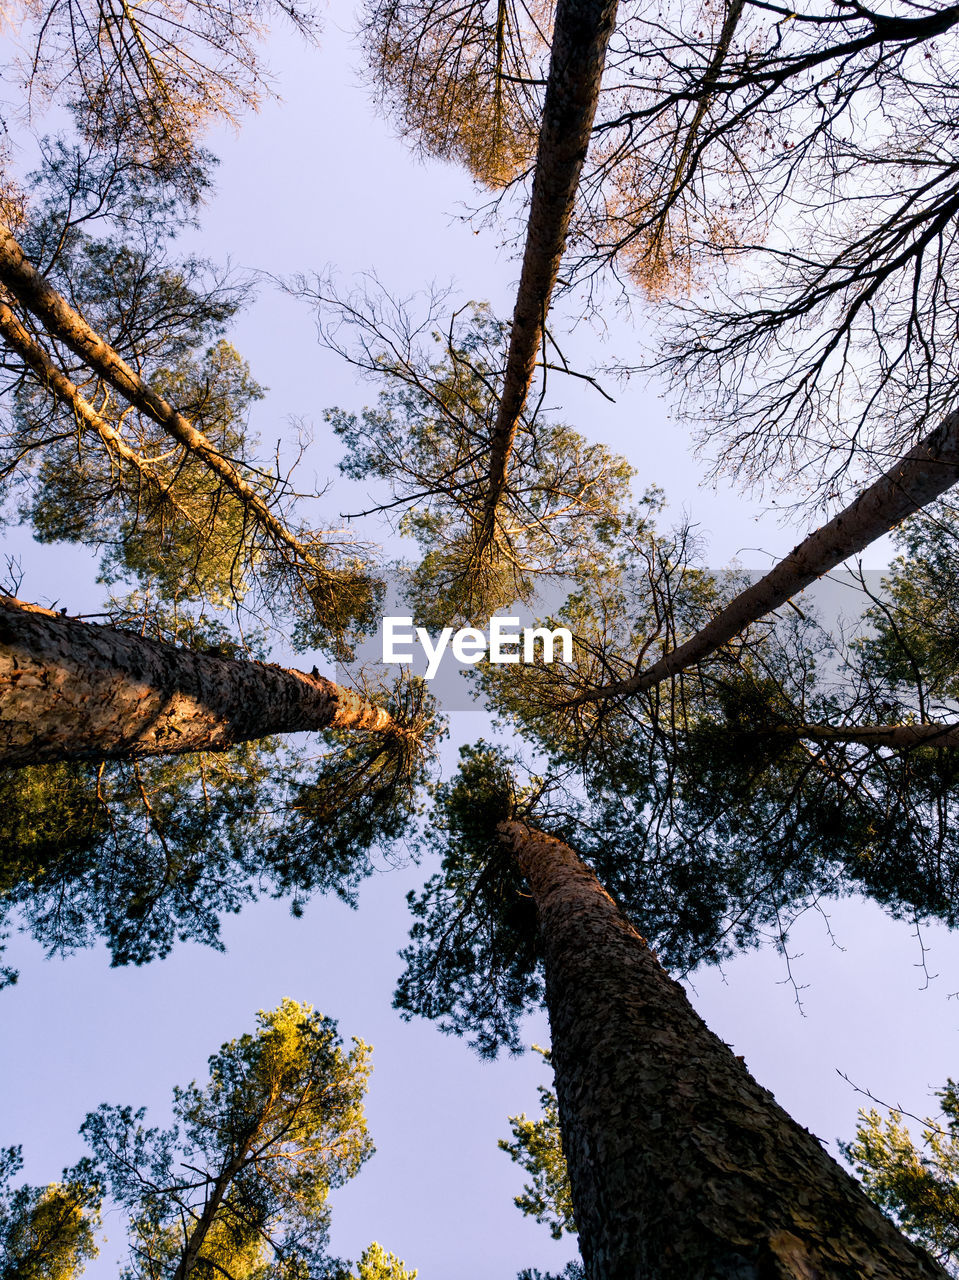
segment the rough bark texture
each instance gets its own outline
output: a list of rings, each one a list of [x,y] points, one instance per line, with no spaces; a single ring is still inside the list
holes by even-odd
[[[6,596],[0,596],[0,765],[21,765],[64,760],[130,758],[224,749],[236,743],[276,734],[333,727],[384,731],[396,726],[388,712],[325,678],[267,664],[216,657],[145,638],[133,632],[72,620]]]
[[[142,380],[114,349],[107,344],[27,260],[21,247],[7,227],[0,223],[0,282],[56,337],[83,359],[93,371],[206,465],[244,505],[251,517],[278,543],[284,545],[323,579],[332,579],[333,575],[311,555],[307,547],[274,514],[263,498],[217,450],[208,438]]]
[[[491,439],[491,451],[482,537],[486,543],[492,538],[496,511],[505,489],[509,455],[533,377],[547,312],[564,251],[581,171],[587,152],[597,104],[608,42],[615,24],[617,0],[558,0],[522,268],[512,323],[503,390]]]
[[[512,821],[500,827],[528,881],[535,900],[546,956],[546,987],[560,1115],[575,1213],[588,1280],[943,1280],[945,1273],[893,1227],[810,1133],[793,1121],[694,1012],[682,988],[667,976],[648,947],[575,853],[562,842]]]
[[[583,702],[644,691],[711,655],[753,623],[782,605],[800,591],[934,500],[959,480],[959,413],[958,409],[837,516],[810,535],[760,580],[734,598],[709,624],[652,666],[630,678],[598,689],[576,700]]]

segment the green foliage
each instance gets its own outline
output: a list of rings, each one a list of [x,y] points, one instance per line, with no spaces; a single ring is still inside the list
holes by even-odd
[[[99,580],[112,584],[129,579],[148,585],[168,600],[199,599],[227,608],[246,594],[249,572],[259,562],[262,538],[244,508],[209,469],[146,418],[105,399],[100,410],[144,463],[141,470],[94,439],[74,432],[45,442],[21,514],[42,542],[71,541],[104,547]],[[186,355],[175,366],[155,370],[152,385],[180,408],[226,458],[242,457],[248,450],[246,418],[250,405],[264,395],[235,349],[222,340],[198,356]],[[37,404],[38,388],[29,410],[21,398],[22,423],[18,439],[42,436],[44,429],[33,410],[48,411],[50,402]],[[56,423],[62,423],[64,409],[56,408]],[[247,478],[262,487],[252,472]]]
[[[363,1252],[358,1260],[356,1280],[416,1280],[418,1270],[407,1270],[404,1263],[393,1254],[374,1241]]]
[[[556,1092],[545,1086],[537,1086],[542,1115],[532,1121],[524,1114],[509,1117],[513,1141],[500,1139],[497,1146],[508,1153],[512,1161],[520,1165],[533,1179],[513,1201],[522,1213],[547,1226],[553,1239],[560,1240],[564,1233],[576,1234],[568,1171],[562,1147]],[[535,1045],[534,1049],[550,1064],[550,1052]]]
[[[548,757],[553,775],[576,775],[577,846],[669,967],[684,969],[768,938],[782,946],[791,920],[825,894],[865,893],[895,915],[935,917],[951,924],[957,919],[956,752],[929,747],[905,751],[803,736],[803,728],[912,718],[904,696],[875,654],[904,630],[899,606],[875,606],[873,624],[885,618],[888,631],[845,651],[808,615],[789,614],[759,624],[694,671],[676,677],[643,695],[589,697],[650,663],[704,623],[739,584],[712,580],[696,567],[685,538],[657,534],[639,512],[611,543],[610,552],[554,619],[574,631],[574,663],[486,668],[482,682],[498,708]],[[900,587],[945,573],[944,567],[910,558],[897,577]]]
[[[566,1265],[561,1273],[545,1273],[536,1268],[524,1268],[517,1276],[517,1280],[586,1280],[585,1270],[581,1262],[577,1260],[571,1260]]]
[[[351,628],[369,626],[380,594],[362,549],[305,527],[295,517],[293,487],[276,462],[258,463],[248,421],[252,406],[265,395],[241,357],[220,334],[248,295],[245,288],[218,280],[208,264],[194,259],[171,260],[166,241],[175,229],[146,222],[131,240],[118,232],[98,241],[72,225],[61,226],[62,214],[54,208],[27,229],[25,248],[37,262],[54,241],[54,258],[47,275],[105,340],[203,435],[285,531],[283,537],[268,525],[255,503],[240,496],[192,449],[177,443],[147,415],[127,404],[68,350],[41,333],[40,339],[98,417],[90,422],[12,354],[5,359],[14,390],[12,424],[0,441],[0,494],[42,541],[75,541],[104,548],[100,579],[111,583],[130,579],[172,601],[202,600],[216,607],[259,609],[284,625],[301,647],[326,647],[345,657]]]
[[[130,1280],[156,1280],[169,1275],[184,1256],[192,1256],[194,1280],[212,1280],[222,1273],[259,1280],[301,1280],[335,1267],[326,1254],[329,1221],[328,1192],[354,1176],[374,1150],[366,1130],[363,1099],[370,1070],[369,1047],[356,1039],[348,1053],[342,1048],[335,1022],[288,998],[276,1010],[259,1013],[257,1031],[226,1043],[209,1059],[210,1081],[173,1090],[174,1125],[166,1130],[143,1127],[144,1110],[104,1105],[88,1116],[81,1129],[113,1198],[130,1217],[131,1257],[124,1275]]]
[[[959,1087],[951,1078],[937,1095],[942,1105],[942,1120],[924,1119],[921,1146],[916,1145],[900,1112],[893,1110],[884,1118],[876,1109],[862,1110],[854,1141],[840,1144],[841,1151],[854,1166],[871,1198],[888,1213],[905,1233],[930,1252],[951,1276],[959,1276]]]
[[[300,911],[302,894],[316,889],[331,890],[353,905],[359,882],[372,871],[371,851],[394,845],[409,833],[418,810],[418,793],[426,781],[429,756],[443,730],[423,681],[416,679],[398,685],[384,702],[398,726],[388,732],[332,731],[325,735],[330,748],[310,769],[304,768],[291,783],[285,803],[285,814],[269,858],[278,892],[294,892],[294,913]]]
[[[140,963],[168,953],[178,938],[219,946],[219,917],[253,898],[264,866],[256,838],[270,833],[264,798],[284,770],[275,748],[267,742],[219,753],[97,765],[48,765],[0,772],[0,856],[3,908],[8,914],[18,909],[23,925],[51,952],[69,951],[102,938],[109,946],[113,964]]]
[[[397,723],[389,732],[329,731],[316,758],[267,738],[217,752],[129,761],[48,765],[0,770],[0,918],[17,922],[51,952],[66,952],[105,940],[114,964],[142,963],[167,954],[179,939],[220,947],[220,920],[265,893],[288,898],[296,916],[314,892],[332,892],[353,904],[360,883],[373,869],[373,851],[397,844],[410,829],[434,744],[443,731],[422,681],[401,683],[384,701]],[[216,619],[182,610],[155,609],[148,598],[137,595],[113,603],[119,624],[225,657],[256,656],[256,637],[248,636],[242,646]],[[6,982],[16,979],[13,971],[0,971]]]
[[[650,487],[635,506],[597,529],[583,558],[565,561],[565,601],[548,617],[539,619],[536,625],[567,628],[573,636],[573,660],[482,667],[482,686],[496,708],[543,745],[555,759],[573,763],[602,751],[609,727],[613,754],[620,749],[616,718],[652,717],[650,698],[590,697],[649,664],[706,623],[717,606],[736,589],[734,578],[722,585],[695,564],[697,548],[686,528],[664,534],[654,521],[664,504],[662,491]]]
[[[89,1162],[82,1162],[73,1169],[65,1170],[62,1181],[43,1187],[25,1185],[15,1188],[9,1184],[23,1164],[19,1148],[9,1148],[0,1152],[0,1280],[73,1280],[83,1271],[85,1263],[98,1255],[95,1234],[100,1224],[100,1191]]]
[[[603,446],[589,444],[569,427],[537,420],[536,413],[522,417],[511,453],[508,488],[498,510],[491,544],[480,551],[491,433],[496,418],[507,330],[483,305],[472,304],[454,316],[447,334],[433,333],[434,350],[422,350],[401,306],[390,316],[386,304],[370,299],[338,305],[360,332],[360,354],[348,356],[388,387],[380,393],[378,406],[355,416],[334,408],[326,416],[347,448],[341,468],[351,479],[386,483],[392,496],[382,509],[403,512],[398,529],[418,540],[424,555],[411,577],[410,594],[416,616],[427,625],[445,626],[456,620],[483,619],[517,601],[529,601],[543,580],[557,580],[593,557],[600,531],[616,524],[629,489],[633,469]]]
[[[899,553],[884,576],[882,597],[874,602],[866,616],[874,631],[861,642],[865,671],[880,698],[884,694],[889,716],[909,712],[914,716],[933,719],[954,704],[959,693],[959,671],[955,658],[959,642],[959,511],[944,498],[904,524],[895,535]]]
[[[508,760],[496,749],[482,742],[462,749],[458,778],[435,789],[435,809],[428,821],[427,846],[442,855],[442,870],[428,881],[421,895],[410,893],[407,898],[414,918],[409,945],[402,954],[406,964],[393,1001],[405,1019],[417,1014],[436,1019],[442,1031],[469,1035],[480,1055],[493,1057],[504,1044],[512,1053],[521,1051],[518,1021],[527,1008],[542,998],[541,958],[536,936],[534,907],[512,857],[498,837],[496,824],[513,816],[524,797],[516,795]]]

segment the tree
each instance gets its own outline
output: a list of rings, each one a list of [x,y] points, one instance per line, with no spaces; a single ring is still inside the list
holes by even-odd
[[[386,384],[376,407],[355,416],[333,408],[326,415],[347,448],[341,470],[352,479],[387,483],[391,499],[373,509],[389,515],[402,511],[398,529],[415,537],[425,554],[410,578],[415,611],[432,625],[443,626],[457,616],[478,621],[518,600],[527,602],[544,582],[563,577],[573,565],[596,553],[597,531],[616,524],[628,490],[631,468],[605,447],[588,443],[567,425],[542,420],[537,411],[522,416],[513,445],[510,476],[498,508],[496,534],[488,554],[477,554],[478,521],[486,490],[486,464],[502,390],[505,328],[482,306],[471,304],[452,315],[446,333],[434,329],[430,346],[423,340],[446,297],[431,298],[424,321],[415,322],[410,305],[386,299],[373,281],[367,295],[340,299],[328,285],[297,287],[317,305],[325,341],[377,382]],[[340,334],[345,325],[356,338],[349,344]]]
[[[416,1280],[418,1270],[407,1271],[404,1263],[391,1252],[386,1250],[374,1241],[363,1252],[358,1261],[357,1280]]]
[[[410,3],[406,0],[375,0],[364,8],[361,32],[370,67],[369,73],[380,108],[397,123],[402,134],[428,153],[464,162],[473,174],[489,185],[509,184],[531,161],[535,153],[540,111],[537,90],[542,83],[537,55],[548,49],[549,14],[540,6],[498,0],[494,7],[483,0],[465,7],[436,2]]]
[[[542,1115],[532,1121],[524,1114],[509,1117],[513,1141],[500,1139],[497,1146],[503,1150],[533,1178],[532,1182],[524,1185],[523,1194],[514,1198],[514,1202],[524,1215],[534,1217],[537,1222],[546,1224],[553,1239],[560,1240],[564,1233],[575,1234],[569,1178],[562,1149],[556,1094],[546,1086],[538,1086],[538,1092]],[[534,1045],[534,1050],[542,1054],[546,1062],[550,1062],[550,1052]]]
[[[6,67],[7,77],[17,77],[26,91],[71,104],[85,137],[107,150],[121,134],[127,147],[140,152],[154,169],[182,182],[197,152],[197,134],[216,117],[234,120],[239,109],[258,106],[270,83],[255,49],[266,17],[276,10],[286,15],[303,35],[312,36],[316,28],[313,12],[279,0],[276,4],[245,0],[220,7],[198,0],[179,7],[168,3],[92,5],[82,0],[52,0],[31,10],[21,5],[23,62]]]
[[[256,1032],[225,1043],[210,1059],[210,1082],[174,1089],[174,1126],[166,1130],[143,1127],[144,1110],[104,1105],[87,1117],[81,1129],[113,1199],[129,1213],[131,1238],[130,1277],[186,1279],[220,1275],[293,1277],[331,1273],[327,1254],[328,1192],[353,1177],[374,1151],[366,1130],[363,1100],[370,1069],[369,1047],[356,1039],[350,1052],[343,1051],[335,1022],[288,998],[275,1010],[258,1014]]]
[[[922,1146],[917,1146],[903,1120],[903,1112],[893,1109],[884,1118],[876,1109],[860,1110],[856,1136],[852,1142],[840,1144],[844,1155],[853,1165],[871,1197],[892,1217],[906,1234],[923,1246],[954,1277],[959,1271],[959,1146],[956,1135],[959,1128],[959,1098],[956,1085],[951,1079],[936,1094],[942,1105],[942,1120],[923,1119]]]
[[[597,260],[633,268],[631,251],[645,246],[669,203],[695,227],[694,254],[720,279],[676,304],[660,362],[688,392],[687,409],[712,447],[716,472],[726,469],[758,487],[803,472],[808,487],[823,506],[922,437],[955,406],[955,376],[948,335],[954,322],[956,196],[951,114],[941,109],[954,81],[956,10],[954,5],[900,6],[881,12],[855,4],[830,10],[746,4],[715,76],[699,56],[706,25],[698,12],[670,12],[658,52],[641,22],[624,26],[610,61],[634,72],[621,109],[599,123],[595,170],[582,184],[593,193],[592,236],[588,213],[579,270],[596,272]],[[672,186],[674,121],[679,112],[698,125],[688,171]],[[624,201],[608,199],[638,137],[640,179]],[[650,187],[668,198],[647,200]],[[646,177],[666,170],[666,182]]]
[[[781,1276],[942,1275],[938,1266],[900,1236],[810,1134],[791,1121],[730,1051],[695,1015],[682,989],[664,973],[646,943],[567,842],[531,826],[530,796],[524,805],[501,761],[477,752],[443,796],[448,847],[446,879],[471,862],[482,881],[432,917],[420,907],[397,999],[400,1009],[439,1018],[446,1029],[472,1031],[482,1052],[492,1053],[509,1038],[514,1011],[544,993],[550,1016],[560,1118],[586,1275],[613,1278],[634,1276],[638,1267],[659,1278],[775,1272]],[[500,954],[499,977],[477,959],[476,938],[487,955]],[[546,976],[536,975],[540,956]]]
[[[1,600],[4,702],[4,741],[0,762],[10,764],[76,759],[136,758],[216,749],[278,733],[335,728],[389,731],[397,729],[389,711],[320,676],[195,652],[108,627],[65,619],[50,611],[6,597]]]
[[[159,638],[150,640],[140,634],[103,627],[81,636],[98,662],[106,657],[104,638],[127,642],[128,667],[76,675],[78,681],[127,679],[127,693],[145,710],[143,677],[147,658],[166,671],[156,704],[170,711],[170,697],[203,695],[196,672],[239,673],[241,680],[278,679],[301,709],[287,725],[326,727],[322,754],[283,744],[252,727],[253,741],[228,746],[238,708],[229,697],[230,681],[222,687],[226,719],[217,719],[211,696],[202,705],[208,734],[195,722],[193,745],[152,734],[159,721],[147,710],[142,724],[147,739],[109,737],[107,723],[76,704],[73,743],[47,738],[47,757],[72,757],[69,762],[26,765],[22,761],[42,755],[43,724],[23,719],[34,713],[6,689],[7,730],[22,745],[10,753],[21,763],[0,770],[0,918],[14,918],[51,952],[63,953],[105,939],[114,964],[141,963],[168,953],[179,938],[219,947],[219,918],[266,892],[288,897],[297,916],[311,893],[328,890],[354,906],[358,884],[373,870],[373,849],[400,839],[412,821],[433,743],[441,730],[420,682],[401,684],[385,702],[374,704],[317,677],[222,656],[233,649],[223,629],[181,616],[165,635],[156,616],[151,620]],[[44,656],[39,645],[35,670],[48,682],[57,670],[69,685],[69,669]],[[13,683],[28,675],[16,643],[4,653],[14,663]],[[333,702],[321,713],[322,690],[328,686]]]
[[[959,438],[959,412],[953,413],[921,443],[855,499],[851,505],[805,539],[759,581],[743,590],[697,633],[645,669],[616,684],[581,695],[585,698],[625,696],[648,689],[663,679],[706,658],[819,578],[899,524],[903,519],[932,502],[956,481]]]
[[[616,0],[558,0],[551,33],[550,60],[541,117],[523,260],[498,403],[489,436],[488,468],[471,553],[479,564],[490,558],[497,540],[498,510],[506,492],[509,461],[535,372],[538,354],[545,337],[546,318],[559,271],[596,108],[607,48],[615,20]],[[482,10],[477,6],[467,15],[438,6],[428,8],[427,49],[439,47],[441,61],[452,65],[441,86],[431,83],[424,94],[419,88],[422,68],[417,66],[423,45],[418,44],[413,62],[393,52],[392,27],[410,22],[410,7],[421,19],[424,7],[393,4],[373,6],[367,19],[367,43],[378,63],[377,74],[398,97],[404,113],[436,148],[464,152],[472,159],[478,150],[463,141],[476,131],[475,109],[454,122],[458,101],[473,78],[461,60],[465,48],[490,46],[490,30],[481,25],[477,39],[471,18]],[[502,120],[503,56],[507,16],[518,12],[504,1],[497,10],[495,69],[477,96],[481,102],[492,93],[497,106],[494,121]],[[500,169],[495,158],[493,165],[479,166],[486,174]],[[494,123],[494,138],[502,137],[502,125]],[[435,26],[444,35],[439,42],[429,28]],[[497,159],[502,147],[494,142],[491,155]]]
[[[185,462],[210,472],[216,483],[204,496],[208,508],[218,512],[220,488],[230,495],[235,527],[233,561],[266,559],[267,575],[296,600],[307,602],[317,621],[304,632],[312,639],[319,627],[336,647],[350,623],[367,619],[376,591],[356,558],[339,566],[330,561],[331,549],[318,534],[289,527],[277,505],[279,482],[264,486],[254,471],[248,479],[236,464],[115,350],[33,266],[8,228],[0,229],[0,280],[21,306],[39,320],[48,334],[79,356],[85,367],[176,443],[182,454],[172,459],[171,475],[189,492],[190,476],[178,481]],[[92,426],[88,408],[81,408],[69,379],[48,377],[49,355],[12,314],[7,316],[3,334],[27,368],[42,379],[41,385]],[[162,380],[189,399],[216,401],[202,381],[179,372]],[[200,514],[186,521],[186,534],[195,536],[195,525],[207,523],[200,504]],[[179,501],[177,487],[169,481],[165,486],[168,509]],[[140,489],[143,471],[135,467],[134,492]],[[247,528],[257,531],[253,551],[243,545],[251,540]],[[247,400],[260,391],[248,378]],[[203,394],[190,396],[198,380]],[[17,462],[26,450],[17,442]],[[228,432],[223,444],[228,451],[232,442]],[[157,482],[148,487],[156,498]]]
[[[85,1262],[97,1256],[95,1233],[99,1226],[100,1190],[88,1161],[82,1162],[72,1170],[65,1170],[62,1181],[43,1187],[24,1185],[13,1189],[9,1183],[23,1165],[19,1147],[0,1151],[0,1276],[5,1280],[73,1280],[83,1269]]]

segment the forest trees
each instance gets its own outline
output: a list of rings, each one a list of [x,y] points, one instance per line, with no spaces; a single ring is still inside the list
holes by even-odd
[[[342,353],[387,387],[375,409],[329,412],[348,477],[385,486],[377,513],[399,512],[424,554],[412,571],[416,611],[431,624],[532,600],[539,581],[572,577],[578,660],[484,678],[490,704],[510,717],[545,767],[524,796],[496,755],[476,747],[425,829],[443,864],[418,899],[398,1005],[469,1034],[483,1054],[518,1045],[517,1018],[545,1000],[552,1018],[560,1116],[588,1278],[632,1280],[638,1260],[668,1280],[711,1274],[937,1275],[698,1021],[631,921],[681,970],[757,940],[781,910],[841,882],[897,910],[955,920],[950,659],[899,618],[920,603],[896,582],[838,692],[817,684],[817,637],[771,616],[807,584],[938,498],[958,479],[957,410],[928,364],[948,328],[953,199],[949,125],[938,102],[950,63],[926,47],[955,26],[954,10],[891,19],[846,6],[828,18],[739,3],[660,14],[561,0],[553,14],[534,6],[372,5],[365,33],[385,102],[426,148],[463,158],[496,189],[532,181],[520,280],[508,325],[479,304],[440,323],[429,340],[401,309],[308,286],[330,346],[345,319],[359,339]],[[10,399],[1,475],[40,536],[107,545],[106,576],[141,588],[141,630],[84,623],[6,598],[2,605],[2,729],[11,798],[3,893],[44,922],[52,881],[62,948],[91,930],[89,904],[99,893],[114,960],[146,960],[182,937],[216,937],[216,913],[236,909],[258,880],[301,901],[319,888],[351,896],[373,846],[410,830],[438,728],[413,687],[370,698],[320,677],[241,658],[176,629],[195,607],[237,616],[248,601],[296,645],[342,655],[375,616],[379,584],[363,547],[314,529],[288,476],[255,460],[245,416],[262,391],[222,332],[242,299],[169,253],[158,209],[187,221],[206,181],[198,123],[249,91],[257,9],[183,8],[184,42],[157,54],[168,11],[90,15],[72,5],[45,13],[41,43],[79,32],[62,72],[84,147],[49,147],[39,179],[4,199],[10,225],[0,232],[0,312]],[[728,312],[688,303],[674,350],[681,377],[718,365],[723,408],[748,405],[754,364],[808,320],[816,334],[726,457],[791,460],[810,445],[829,476],[881,474],[756,585],[719,583],[691,565],[689,539],[652,529],[653,495],[631,509],[629,464],[541,411],[560,350],[548,324],[556,292],[619,263],[653,298],[693,286],[696,271],[743,251],[750,217],[783,261],[781,306]],[[223,1048],[210,1087],[176,1095],[197,1180],[151,1196],[142,1167],[172,1168],[176,1138],[141,1129],[132,1113],[105,1109],[87,1127],[115,1194],[132,1209],[142,1275],[225,1269],[282,1274],[287,1254],[319,1268],[324,1196],[287,1167],[264,1193],[254,1176],[261,1131],[219,1131],[215,1106],[239,1098],[281,1029],[264,1021],[259,1035]],[[859,439],[860,413],[837,471],[830,430],[848,400],[850,346],[873,351],[881,375],[859,409],[905,394],[906,423]],[[778,250],[775,224],[812,173],[834,201],[829,260]],[[328,730],[333,749],[310,774],[263,739],[306,729]],[[875,139],[860,130],[842,92],[892,104]],[[927,157],[906,129],[904,106],[918,101],[943,153]],[[895,175],[930,168],[897,204],[883,167]],[[190,30],[218,54],[214,69],[192,62]],[[371,1275],[403,1269],[381,1249],[360,1262]],[[865,192],[880,222],[842,225]],[[211,800],[202,751],[226,752]],[[637,591],[622,573],[632,554],[647,574]],[[911,274],[913,305],[904,323],[901,291]]]
[[[922,1120],[922,1146],[916,1145],[902,1112],[892,1109],[884,1118],[875,1108],[861,1112],[855,1140],[843,1146],[844,1154],[850,1159],[871,1196],[886,1209],[911,1237],[921,1242],[953,1277],[959,1265],[959,1163],[956,1145],[957,1113],[957,1087],[951,1079],[936,1094],[941,1103],[941,1120],[927,1117]]]

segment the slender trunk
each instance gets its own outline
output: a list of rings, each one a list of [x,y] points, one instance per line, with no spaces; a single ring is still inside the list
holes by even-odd
[[[776,609],[803,589],[937,498],[959,480],[959,410],[954,411],[930,434],[833,519],[810,535],[760,580],[739,594],[700,631],[644,671],[571,700],[569,706],[642,692],[711,655],[753,623]]]
[[[885,725],[833,726],[817,724],[807,724],[796,726],[779,726],[771,731],[779,735],[824,742],[835,741],[871,746],[878,745],[907,749],[924,746],[947,747],[959,747],[959,722],[938,723],[892,724]]]
[[[202,1212],[186,1241],[173,1280],[188,1280],[194,1269],[199,1258],[200,1253],[222,1203],[229,1190],[232,1183],[246,1161],[250,1143],[248,1142],[228,1163],[217,1178],[205,1204]]]
[[[40,320],[48,332],[80,356],[94,372],[207,466],[242,503],[252,519],[278,544],[287,547],[324,582],[335,582],[335,575],[314,557],[302,541],[278,519],[262,496],[242,477],[233,464],[220,454],[209,439],[139,377],[114,349],[105,342],[31,264],[8,228],[0,223],[0,281],[23,306]]]
[[[729,0],[725,18],[711,58],[702,82],[694,115],[685,136],[681,152],[676,163],[669,191],[663,209],[657,239],[661,239],[667,217],[677,193],[686,182],[688,161],[696,145],[698,134],[710,102],[712,91],[719,76],[744,9],[745,0]]]
[[[665,974],[652,952],[576,854],[565,844],[515,821],[500,825],[501,837],[512,847],[535,900],[546,960],[546,991],[564,1148],[569,1166],[575,1216],[588,1280],[941,1280],[946,1274],[900,1234],[811,1135],[789,1117],[694,1012],[682,988]]]
[[[502,395],[492,433],[487,488],[477,554],[482,554],[494,537],[496,511],[505,490],[509,456],[531,383],[550,301],[564,251],[581,171],[587,152],[596,109],[608,42],[614,28],[617,0],[557,0],[551,55],[534,177],[524,256],[512,323]]]
[[[386,731],[396,726],[389,712],[323,677],[267,664],[201,654],[128,631],[73,620],[5,596],[0,596],[0,766],[83,759],[132,758],[224,749],[236,743],[288,732],[340,728]]]
[[[73,412],[79,424],[93,431],[97,435],[109,455],[125,464],[135,472],[140,482],[159,496],[190,523],[195,524],[193,517],[180,507],[170,488],[144,458],[129,446],[122,436],[82,395],[74,383],[62,372],[42,346],[34,339],[7,304],[0,300],[0,331],[7,343],[34,372],[45,387]]]

